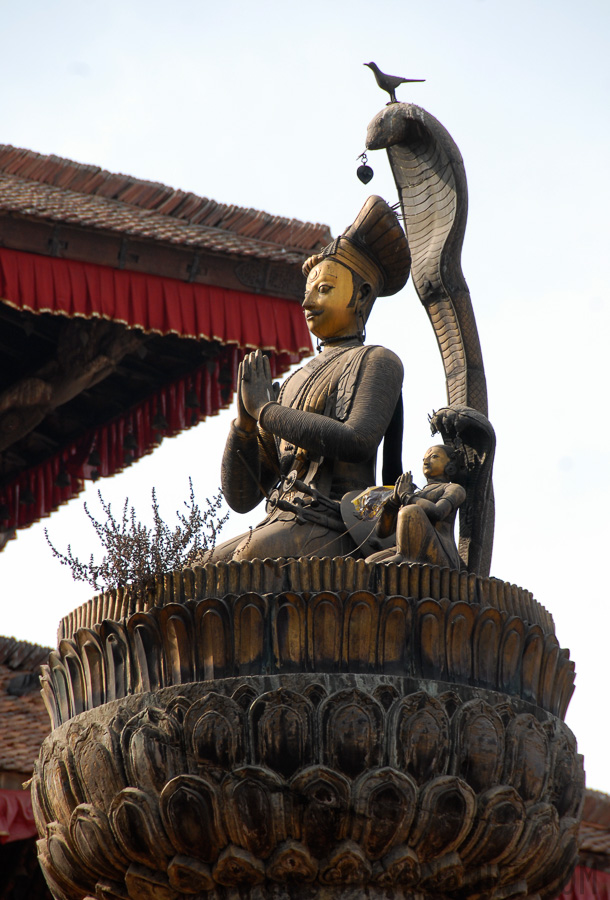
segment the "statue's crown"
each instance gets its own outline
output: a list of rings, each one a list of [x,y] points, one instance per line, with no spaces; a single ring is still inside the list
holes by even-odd
[[[371,284],[376,296],[388,296],[396,293],[405,285],[409,275],[411,258],[407,239],[394,211],[381,197],[373,195],[368,198],[353,223],[336,239],[318,254],[309,258],[303,266],[303,271],[306,276],[315,265],[323,259],[332,257],[345,265]]]

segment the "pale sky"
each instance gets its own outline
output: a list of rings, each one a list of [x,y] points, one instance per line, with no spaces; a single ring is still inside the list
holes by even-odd
[[[560,643],[576,662],[577,688],[567,718],[584,754],[589,786],[610,792],[610,724],[606,691],[609,632],[608,475],[610,464],[606,358],[610,316],[607,257],[609,207],[610,5],[606,0],[511,0],[412,0],[365,2],[201,2],[32,0],[20,6],[0,0],[3,46],[0,58],[0,141],[160,182],[217,200],[329,225],[335,234],[352,221],[369,192],[397,201],[385,154],[368,155],[376,177],[366,188],[356,179],[357,155],[363,150],[367,124],[387,100],[363,63],[374,59],[384,72],[428,80],[399,88],[397,98],[422,105],[445,125],[462,151],[469,183],[470,209],[463,259],[483,347],[492,420],[498,439],[495,472],[497,515],[492,575],[528,588],[553,614]],[[51,645],[59,619],[93,593],[53,560],[42,535],[46,524],[57,546],[71,544],[83,557],[96,548],[82,509],[82,495],[44,522],[22,532],[0,555],[2,586],[0,633]],[[369,321],[367,342],[388,345],[405,362],[405,467],[418,472],[430,440],[426,415],[446,402],[443,372],[432,329],[410,284],[399,296],[378,301]],[[183,502],[191,474],[200,497],[214,493],[219,483],[219,458],[232,412],[227,412],[174,439],[121,475],[101,483],[104,494],[119,509],[126,494],[146,515],[153,484],[168,515]],[[259,510],[244,519],[234,515],[223,533],[228,537],[263,518]],[[92,507],[97,486],[86,491]]]

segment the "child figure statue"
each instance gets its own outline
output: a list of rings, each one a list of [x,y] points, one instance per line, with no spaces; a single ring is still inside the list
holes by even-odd
[[[430,447],[423,458],[423,472],[427,480],[426,486],[420,490],[414,485],[411,472],[404,473],[397,481],[393,492],[385,502],[375,531],[379,538],[386,538],[396,530],[396,547],[374,553],[367,558],[367,562],[391,563],[414,562],[460,569],[462,565],[454,537],[454,527],[457,510],[466,498],[466,491],[462,486],[451,481],[458,473],[458,453],[453,447],[445,444]]]

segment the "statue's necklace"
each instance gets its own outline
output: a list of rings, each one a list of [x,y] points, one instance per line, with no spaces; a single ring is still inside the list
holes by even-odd
[[[356,339],[363,344],[363,338],[361,333],[356,333],[333,338],[329,338],[323,341],[317,341],[317,349],[319,353],[327,345],[335,344],[341,342],[345,342]]]

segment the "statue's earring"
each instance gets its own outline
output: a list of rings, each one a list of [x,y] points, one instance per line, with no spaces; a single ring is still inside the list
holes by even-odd
[[[449,460],[444,469],[444,474],[449,480],[453,479],[456,475],[458,471],[458,466],[456,460]]]
[[[359,340],[364,344],[366,337],[366,325],[364,315],[360,309],[357,314],[357,335]]]

